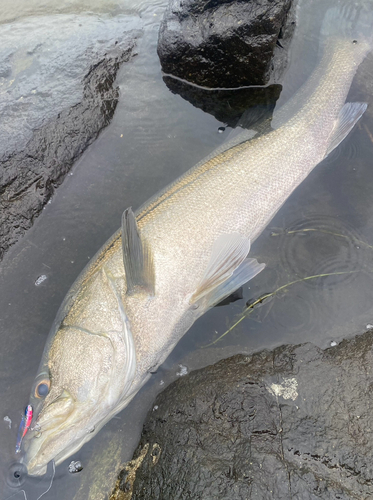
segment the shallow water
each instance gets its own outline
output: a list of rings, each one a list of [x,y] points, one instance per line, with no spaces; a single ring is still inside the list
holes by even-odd
[[[0,38],[2,42],[0,49],[0,141],[0,158],[15,151],[21,151],[32,136],[34,130],[40,127],[47,121],[55,117],[57,113],[76,104],[81,101],[83,88],[81,81],[82,74],[88,71],[92,57],[99,59],[112,48],[115,40],[120,39],[123,32],[133,30],[139,27],[141,23],[137,16],[119,15],[113,18],[109,15],[87,14],[52,14],[48,16],[37,16],[22,18],[6,24],[0,24]],[[55,26],[59,27],[55,34]]]
[[[253,246],[252,252],[267,268],[243,289],[245,298],[227,306],[215,308],[202,317],[185,336],[149,383],[123,412],[106,425],[98,435],[70,459],[82,461],[83,472],[73,475],[67,472],[69,460],[57,467],[52,487],[42,499],[103,498],[108,486],[102,478],[99,486],[92,484],[92,476],[104,477],[110,483],[120,462],[130,459],[137,443],[143,420],[158,391],[185,370],[204,366],[236,352],[249,352],[288,343],[312,342],[322,347],[364,331],[367,325],[373,323],[373,244],[373,172],[371,165],[373,115],[368,112],[346,141],[325,161],[319,165],[294,193]],[[27,235],[5,256],[0,268],[0,330],[1,342],[0,365],[0,463],[4,488],[1,498],[25,499],[23,492],[5,483],[9,465],[15,460],[14,450],[17,430],[40,359],[48,332],[61,301],[79,272],[104,242],[119,227],[122,211],[129,206],[136,208],[157,191],[209,153],[224,140],[229,131],[218,133],[221,123],[169,91],[163,82],[156,51],[158,27],[166,1],[134,3],[89,1],[89,11],[117,22],[117,16],[132,16],[144,30],[137,47],[138,56],[122,68],[118,78],[121,96],[113,121],[77,163]],[[285,102],[307,76],[315,63],[318,41],[317,28],[330,1],[320,3],[318,9],[301,2],[299,28],[292,46],[290,67],[286,75],[280,102]],[[29,23],[33,15],[84,15],[88,2],[28,2],[6,1],[0,20],[4,23],[26,15]],[[247,301],[252,301],[289,283],[320,274],[324,276],[294,283],[263,303],[218,342],[213,343],[239,319]],[[372,74],[373,64],[370,58],[362,68],[351,90],[351,100],[373,100],[368,94],[369,80],[364,74]],[[50,486],[50,475],[41,481],[28,479],[24,485],[28,500],[36,498]]]

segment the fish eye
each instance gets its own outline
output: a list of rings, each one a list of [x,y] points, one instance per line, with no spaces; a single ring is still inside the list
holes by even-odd
[[[39,382],[38,383],[35,388],[35,397],[40,398],[38,399],[45,397],[49,393],[50,385],[50,380],[48,379],[44,379]]]

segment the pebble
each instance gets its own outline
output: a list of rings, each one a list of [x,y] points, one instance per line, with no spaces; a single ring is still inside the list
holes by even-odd
[[[47,276],[46,275],[42,275],[38,277],[35,282],[35,286],[39,286],[42,283],[47,279]]]
[[[68,467],[68,471],[71,473],[77,473],[83,470],[83,469],[82,465],[80,461],[71,461]]]

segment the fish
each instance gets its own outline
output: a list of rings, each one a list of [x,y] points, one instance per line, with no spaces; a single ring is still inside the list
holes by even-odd
[[[73,285],[60,308],[47,340],[39,370],[31,390],[30,403],[34,409],[33,425],[25,436],[22,462],[33,477],[44,474],[50,461],[58,465],[77,451],[88,441],[116,414],[126,407],[197,319],[263,270],[266,264],[250,256],[250,247],[290,195],[309,173],[342,142],[366,110],[367,103],[345,103],[356,69],[373,47],[372,12],[360,12],[354,4],[346,7],[337,7],[327,12],[321,30],[323,54],[311,76],[295,96],[273,115],[271,130],[261,134],[243,133],[199,163],[133,213],[130,207],[123,212],[121,229],[101,248]]]

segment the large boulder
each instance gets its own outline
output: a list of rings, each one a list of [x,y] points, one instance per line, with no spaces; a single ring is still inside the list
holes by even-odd
[[[160,28],[158,46],[158,54],[164,72],[202,86],[215,88],[220,87],[229,88],[250,85],[263,85],[268,83],[270,78],[277,81],[286,64],[286,48],[291,37],[294,20],[291,0],[170,0]]]
[[[324,351],[311,344],[282,346],[272,351],[263,351],[251,356],[238,355],[179,379],[158,396],[144,426],[141,440],[132,461],[127,464],[120,475],[112,498],[139,500],[174,500],[217,499],[222,500],[261,499],[344,500],[373,498],[372,427],[373,345],[373,330]]]

